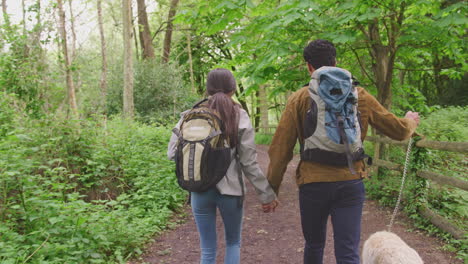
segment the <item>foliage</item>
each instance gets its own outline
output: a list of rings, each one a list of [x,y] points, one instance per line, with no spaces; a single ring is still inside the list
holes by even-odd
[[[100,119],[81,121],[69,121],[57,116],[41,120],[20,120],[23,126],[7,130],[6,136],[0,138],[0,262],[9,263],[98,263],[123,262],[130,257],[140,253],[143,245],[154,233],[164,228],[171,213],[181,205],[185,196],[175,181],[172,163],[166,159],[165,148],[170,134],[168,129],[113,119],[106,124]],[[4,113],[3,101],[0,113]]]
[[[255,133],[255,144],[260,145],[270,145],[272,140],[272,135],[268,134]]]
[[[227,67],[235,71],[236,76],[246,89],[242,90],[240,99],[258,90],[259,85],[269,83],[273,86],[271,97],[289,90],[296,90],[309,80],[302,56],[303,47],[312,39],[325,38],[335,43],[338,50],[338,65],[352,70],[354,76],[370,91],[375,92],[377,75],[375,68],[386,61],[376,59],[374,55],[374,46],[378,41],[381,48],[395,53],[395,65],[390,69],[394,72],[391,82],[393,93],[397,94],[396,106],[404,111],[411,109],[426,112],[430,112],[426,104],[465,104],[464,97],[451,96],[457,100],[447,101],[444,95],[466,93],[461,89],[457,89],[458,93],[451,87],[462,87],[466,72],[466,48],[463,37],[467,22],[466,15],[466,5],[461,1],[438,1],[426,0],[418,1],[388,0],[376,2],[370,1],[326,1],[298,0],[276,1],[211,0],[197,2],[181,10],[176,21],[193,29],[192,39],[195,70],[202,69],[195,76],[202,75],[209,69],[219,66]],[[188,56],[178,56],[180,65],[187,65]],[[377,35],[371,37],[370,29]],[[178,49],[185,49],[183,42]],[[203,75],[196,80],[201,83]],[[188,73],[184,76],[188,81]]]
[[[156,60],[139,61],[135,66],[134,81],[134,92],[135,108],[141,120],[146,121],[159,122],[164,124],[168,124],[179,117],[179,113],[191,107],[196,100],[194,96],[190,94],[188,87],[182,81],[179,68],[175,65],[171,64],[162,64]],[[121,85],[123,81],[122,74],[123,70],[121,62],[112,66],[111,74],[109,95],[107,99],[108,114],[116,114],[121,112],[122,108],[122,98],[123,90]]]
[[[18,110],[24,110],[20,107],[14,105],[19,101],[15,99],[15,94],[8,94],[4,92],[0,92],[0,110],[1,108],[0,115],[0,138],[5,137],[8,133],[14,129],[15,125],[15,116]]]
[[[468,217],[468,198],[465,192],[456,188],[443,186],[415,176],[415,171],[422,169],[440,173],[447,176],[456,177],[466,180],[464,176],[468,173],[465,154],[419,148],[414,147],[412,153],[412,158],[410,162],[410,172],[406,181],[403,195],[404,199],[403,204],[405,212],[414,222],[415,227],[425,230],[431,234],[436,234],[450,243],[446,247],[458,252],[460,258],[466,258],[468,253],[463,242],[454,239],[431,224],[419,214],[418,207],[422,204],[428,204],[431,209],[448,219],[453,224],[463,230],[467,229],[465,224]],[[418,131],[430,140],[466,142],[467,128],[461,124],[467,123],[467,107],[449,107],[441,108],[422,118]],[[375,199],[386,206],[394,208],[401,182],[401,174],[391,172],[383,169],[383,174],[372,177],[366,184],[367,195],[371,199]],[[404,164],[405,151],[400,147],[390,147],[388,153],[388,159],[395,163]],[[367,143],[365,147],[371,150],[372,145]]]
[[[436,111],[424,118],[418,130],[422,134],[431,140],[446,141],[468,141],[468,128],[466,125],[468,122],[468,106],[462,107],[442,107]]]
[[[18,26],[4,25],[0,25],[0,38],[3,38],[2,44],[9,47],[9,52],[5,52],[0,49],[0,88],[4,91],[11,93],[15,93],[21,99],[26,102],[26,110],[31,111],[34,115],[38,115],[43,102],[37,98],[41,91],[41,75],[44,71],[43,66],[38,64],[37,55],[33,53],[39,51],[32,49],[27,45],[29,40],[26,35],[21,34]]]
[[[119,120],[122,104],[122,41],[120,5],[117,1],[104,1],[103,12],[109,64],[107,110],[110,120],[96,114],[101,112],[101,92],[99,84],[101,62],[100,39],[96,29],[87,37],[79,27],[94,28],[87,22],[80,26],[80,18],[96,13],[95,6],[74,1],[77,43],[70,42],[72,64],[71,69],[75,85],[80,117],[87,120],[66,120],[67,106],[62,53],[57,48],[56,2],[42,3],[38,1],[23,1],[23,21],[16,23],[5,15],[0,27],[0,263],[96,263],[123,262],[130,256],[139,252],[139,247],[156,230],[164,226],[168,215],[182,202],[182,194],[175,184],[171,164],[165,157],[165,147],[169,134],[168,129],[151,124],[173,124],[178,118],[178,113],[190,107],[197,99],[189,91],[191,76],[187,39],[191,42],[194,80],[198,95],[204,92],[207,72],[217,66],[233,70],[239,87],[236,97],[252,117],[260,117],[259,86],[268,86],[270,111],[281,112],[289,94],[310,80],[302,57],[302,49],[311,39],[326,38],[335,43],[338,51],[338,66],[349,69],[362,85],[374,94],[377,90],[375,69],[390,59],[396,60],[390,69],[394,112],[401,116],[407,110],[419,111],[426,116],[419,131],[430,139],[448,141],[466,141],[467,101],[466,3],[459,0],[431,0],[331,1],[294,0],[274,1],[246,0],[191,0],[181,3],[176,20],[171,57],[172,64],[161,64],[158,59],[140,62],[138,41],[135,37],[134,96],[138,122],[126,122]],[[407,205],[407,211],[420,227],[433,232],[434,228],[421,220],[414,210],[422,198],[434,209],[459,224],[466,222],[466,195],[449,189],[434,187],[425,192],[428,182],[414,179],[409,182],[406,194],[413,198]],[[438,151],[419,151],[415,159],[419,165],[455,177],[466,174],[466,156]],[[399,180],[381,175],[377,182],[368,183],[369,194],[392,206]],[[161,46],[169,1],[153,1],[159,12],[149,12],[154,44]],[[375,59],[375,45],[396,57]],[[391,148],[389,156],[400,163],[403,151]],[[257,135],[258,143],[271,143],[271,136]],[[463,107],[442,108],[438,105],[459,105]],[[67,13],[67,31],[71,20]]]

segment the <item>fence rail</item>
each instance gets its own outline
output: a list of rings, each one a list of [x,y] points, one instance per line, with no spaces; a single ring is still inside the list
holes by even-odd
[[[460,229],[452,224],[445,218],[430,209],[427,204],[422,204],[419,208],[419,213],[433,224],[446,232],[451,234],[455,239],[464,239],[466,235],[465,231]],[[433,181],[439,184],[446,185],[468,191],[468,181],[462,180],[455,177],[451,177],[425,170],[418,170],[415,174],[419,177]],[[463,153],[468,153],[468,142],[449,142],[431,141],[423,139],[415,143],[416,147]],[[408,141],[395,141],[385,137],[369,136],[365,139],[375,143],[381,143],[400,146],[407,146]],[[391,170],[402,171],[403,165],[374,157],[374,163],[376,167],[384,167]]]
[[[435,141],[431,141],[424,139],[416,142],[415,144],[417,147],[433,149],[447,151],[455,152],[468,153],[468,142],[451,142]],[[382,143],[403,146],[407,146],[408,141],[397,141],[384,137],[370,136],[366,136],[366,140],[373,142],[377,142]]]

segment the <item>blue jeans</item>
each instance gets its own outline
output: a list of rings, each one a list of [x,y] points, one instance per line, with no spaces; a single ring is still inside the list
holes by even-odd
[[[218,208],[224,223],[226,247],[224,264],[239,264],[240,260],[241,233],[243,210],[240,201],[241,197],[237,196],[222,195],[215,187],[205,192],[198,193],[194,192],[191,193],[191,201],[192,209],[199,234],[201,251],[201,264],[216,264],[216,258],[217,239],[216,228],[216,209]]]
[[[323,255],[326,239],[326,232],[328,216],[331,215],[331,219],[334,233],[334,241],[335,255],[337,264],[360,264],[359,250],[362,210],[365,197],[365,192],[362,180],[350,180],[352,181],[328,182],[322,182],[305,184],[299,187],[299,197],[303,235],[305,239],[304,260],[304,264],[322,264],[323,260]]]

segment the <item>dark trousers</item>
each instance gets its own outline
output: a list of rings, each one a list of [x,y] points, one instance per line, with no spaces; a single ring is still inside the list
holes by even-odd
[[[337,264],[360,264],[359,249],[362,210],[365,197],[365,192],[362,180],[350,180],[352,181],[328,182],[324,182],[305,184],[300,186],[299,195],[302,229],[305,240],[304,259],[304,264],[322,264],[323,259],[323,255],[326,239],[326,232],[328,216],[331,215],[334,237],[334,241],[335,255]]]

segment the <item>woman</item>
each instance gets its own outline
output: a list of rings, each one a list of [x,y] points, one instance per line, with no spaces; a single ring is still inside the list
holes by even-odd
[[[230,71],[226,69],[214,69],[207,75],[207,90],[208,100],[207,105],[218,112],[225,125],[225,131],[230,142],[232,160],[225,177],[213,188],[205,192],[191,192],[191,204],[200,239],[201,255],[201,264],[216,264],[216,209],[218,208],[224,223],[226,246],[224,264],[238,264],[240,260],[241,231],[243,211],[242,200],[244,184],[242,180],[242,172],[252,184],[256,190],[264,212],[274,211],[278,204],[275,194],[258,165],[256,158],[256,147],[254,141],[254,131],[247,113],[231,99],[236,89],[236,80]],[[169,143],[168,152],[169,159],[174,159],[177,137],[173,134]],[[181,120],[175,127],[179,128]]]

